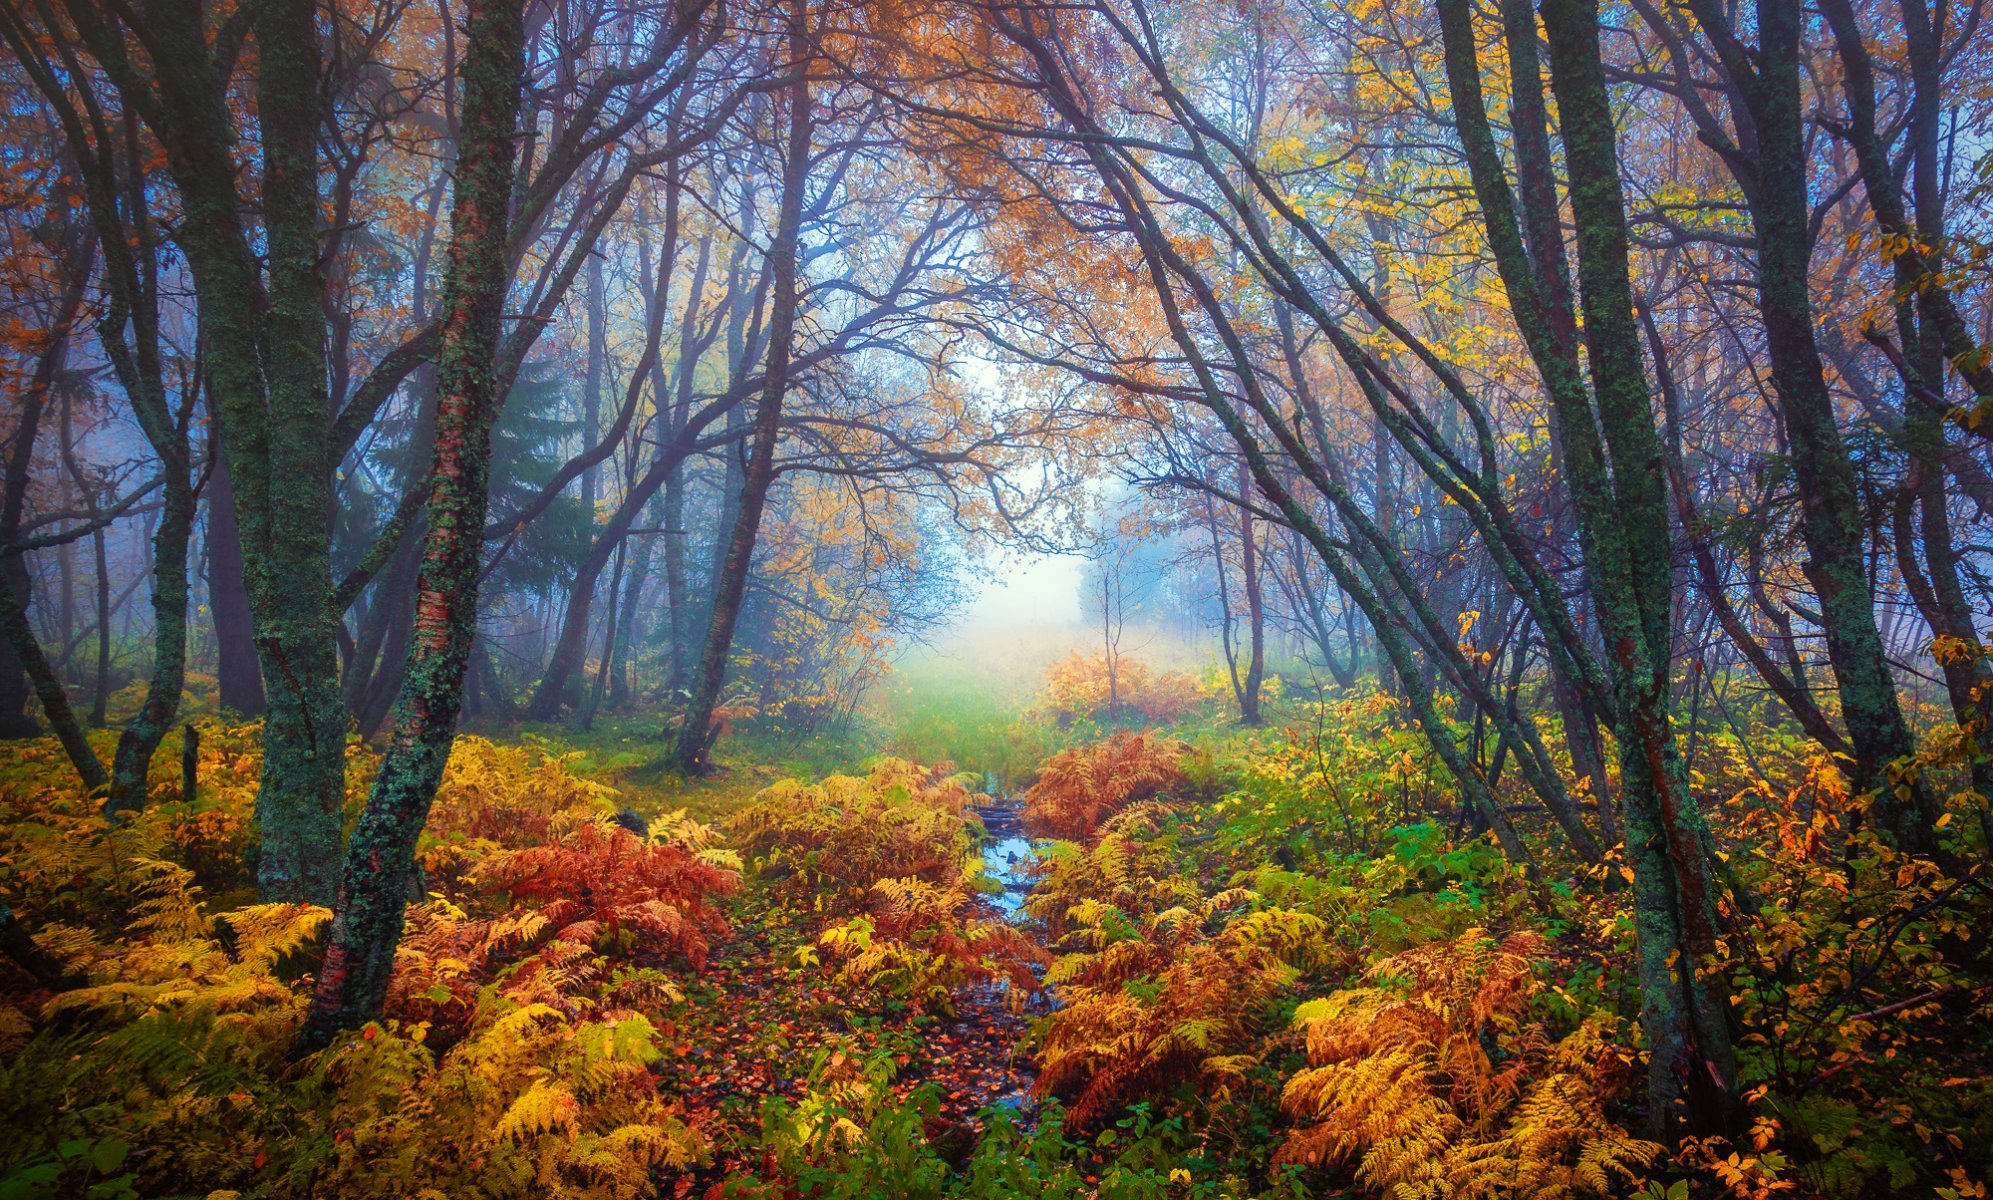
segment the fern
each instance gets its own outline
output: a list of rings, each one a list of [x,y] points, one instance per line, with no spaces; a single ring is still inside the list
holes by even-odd
[[[560,941],[592,944],[608,938],[659,957],[678,957],[702,967],[709,949],[708,934],[724,933],[726,926],[711,902],[738,889],[738,874],[699,858],[681,847],[641,839],[624,828],[591,821],[553,844],[494,854],[477,868],[474,881],[502,889],[517,903],[531,905]]]
[[[1063,1004],[1040,1024],[1039,1092],[1071,1097],[1075,1120],[1092,1120],[1183,1083],[1200,1080],[1215,1092],[1252,1064],[1250,1029],[1255,1014],[1286,989],[1315,958],[1324,928],[1318,918],[1288,910],[1257,908],[1258,897],[1245,890],[1229,890],[1137,920],[1110,904],[1093,900],[1073,906],[1061,947],[1068,949],[1047,972],[1046,983]]]
[[[1546,946],[1537,934],[1519,933],[1498,944],[1477,929],[1460,937],[1387,958],[1364,975],[1364,985],[1300,1006],[1294,1022],[1305,1031],[1309,1066],[1287,1082],[1281,1107],[1306,1127],[1289,1137],[1280,1159],[1348,1169],[1361,1187],[1391,1197],[1608,1196],[1634,1185],[1639,1170],[1657,1159],[1662,1147],[1633,1138],[1606,1116],[1605,1105],[1627,1076],[1631,1056],[1608,1043],[1604,1018],[1593,1018],[1557,1042],[1523,1017],[1536,987],[1532,966]]]
[[[833,775],[811,786],[785,780],[764,790],[729,823],[735,842],[754,862],[758,874],[784,898],[829,916],[846,915],[866,910],[873,885],[881,879],[920,879],[939,884],[953,881],[975,861],[975,836],[981,829],[965,779],[891,758],[880,760],[865,778]]]
[[[1184,743],[1147,733],[1121,733],[1101,742],[1060,752],[1047,763],[1039,779],[1025,794],[1026,823],[1054,838],[1076,841],[1091,839],[1106,820],[1136,801],[1151,799],[1166,792],[1183,781],[1178,765],[1188,748]]]
[[[966,872],[945,886],[914,878],[880,880],[873,887],[874,913],[825,930],[818,943],[843,962],[842,977],[848,982],[872,987],[910,1002],[925,1012],[955,1013],[954,993],[966,985],[1004,981],[1019,1000],[1040,990],[1035,970],[1047,957],[1037,945],[1007,922],[971,916],[979,902],[974,876]]]

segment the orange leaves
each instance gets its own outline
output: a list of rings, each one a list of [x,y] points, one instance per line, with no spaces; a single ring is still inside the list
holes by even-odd
[[[1194,679],[1175,671],[1154,674],[1144,662],[1124,655],[1110,659],[1103,653],[1085,657],[1075,651],[1049,668],[1045,703],[1063,722],[1082,717],[1105,721],[1132,714],[1152,722],[1167,723],[1182,720],[1208,699]]]
[[[1018,929],[1000,920],[972,916],[977,907],[977,879],[967,870],[953,881],[937,884],[915,878],[881,879],[871,888],[873,913],[827,929],[818,941],[830,953],[844,959],[843,978],[903,998],[922,1011],[955,1013],[955,993],[966,985],[1005,981],[1021,994],[1039,990],[1033,967],[1045,961],[1044,952]]]
[[[1309,1065],[1286,1084],[1281,1106],[1302,1125],[1279,1152],[1283,1161],[1348,1167],[1363,1189],[1391,1194],[1427,1194],[1435,1187],[1475,1195],[1618,1195],[1637,1180],[1637,1170],[1656,1160],[1662,1147],[1634,1139],[1606,1116],[1605,1106],[1629,1076],[1633,1058],[1596,1016],[1558,1042],[1524,1016],[1537,987],[1532,971],[1547,942],[1525,931],[1497,943],[1481,930],[1470,930],[1455,941],[1430,944],[1385,960],[1366,973],[1360,986],[1300,1006],[1294,1021],[1305,1033]]]
[[[553,844],[495,855],[477,869],[477,879],[504,889],[516,901],[532,905],[561,940],[592,944],[618,935],[650,954],[682,957],[696,967],[703,965],[708,948],[706,934],[727,928],[709,901],[738,889],[738,873],[706,863],[680,846],[651,842],[615,825],[589,824]]]
[[[1072,907],[1073,927],[1060,944],[1070,950],[1047,971],[1046,982],[1063,1003],[1045,1022],[1041,1035],[1039,1093],[1072,1096],[1072,1117],[1084,1122],[1192,1080],[1201,1080],[1207,1096],[1220,1093],[1258,1061],[1248,1036],[1258,1010],[1294,981],[1300,968],[1314,961],[1325,926],[1317,917],[1289,910],[1257,907],[1256,894],[1234,888],[1142,918],[1095,900]]]
[[[1154,798],[1183,781],[1178,766],[1188,748],[1185,743],[1150,733],[1123,733],[1091,746],[1071,748],[1053,757],[1025,797],[1027,822],[1051,836],[1067,840],[1085,840],[1092,837],[1104,821],[1137,800]]]

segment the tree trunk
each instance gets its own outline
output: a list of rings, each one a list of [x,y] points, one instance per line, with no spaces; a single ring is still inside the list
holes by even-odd
[[[34,448],[51,389],[65,359],[69,337],[80,312],[89,275],[93,267],[95,240],[86,240],[69,265],[73,271],[57,301],[48,339],[18,397],[20,414],[0,485],[0,549],[18,539],[30,483]],[[41,728],[25,709],[30,696],[45,691],[42,681],[33,679],[26,655],[10,627],[10,636],[0,643],[0,740],[39,736]],[[10,553],[0,563],[0,581],[24,614],[31,597],[31,579],[24,556]],[[31,654],[42,656],[38,644]]]
[[[689,685],[694,660],[692,653],[692,618],[694,606],[688,591],[684,502],[684,484],[675,472],[664,484],[661,523],[663,527],[663,546],[670,661],[667,689],[675,692]]]
[[[93,792],[107,784],[109,780],[70,704],[67,694],[42,650],[30,624],[27,613],[5,574],[0,574],[0,629],[41,703],[44,713],[86,789]],[[9,556],[3,567],[17,560],[19,556]]]
[[[587,269],[585,307],[587,318],[587,343],[584,388],[584,447],[593,447],[599,439],[601,398],[607,353],[607,317],[605,307],[602,254],[590,254]],[[583,472],[581,498],[592,521],[600,493],[600,464],[590,464]]]
[[[267,256],[261,321],[233,319],[255,296],[254,262],[245,242],[230,246],[227,255],[246,278],[232,283],[210,276],[200,298],[204,322],[217,305],[231,327],[223,338],[209,337],[212,373],[224,398],[222,430],[238,501],[262,677],[266,686],[264,758],[255,814],[260,833],[259,889],[266,900],[327,902],[335,893],[344,797],[345,715],[340,693],[330,572],[331,446],[319,225],[318,146],[322,108],[319,89],[320,63],[314,5],[305,0],[278,0],[257,10],[259,116],[263,153],[262,205]],[[212,153],[229,158],[226,126]],[[209,219],[190,206],[186,226]],[[229,220],[238,219],[231,194]]]
[[[588,554],[576,567],[576,576],[569,593],[569,600],[547,667],[526,713],[530,719],[547,720],[557,717],[578,680],[585,658],[593,596],[602,574],[641,511],[682,460],[683,450],[676,445],[661,446],[651,468],[630,487]]]
[[[1801,495],[1801,530],[1810,560],[1802,566],[1819,597],[1823,629],[1857,763],[1857,787],[1878,790],[1872,807],[1879,824],[1906,849],[1927,850],[1934,845],[1935,801],[1927,789],[1916,788],[1906,807],[1884,783],[1884,768],[1915,751],[1877,628],[1864,551],[1864,527],[1853,467],[1838,427],[1815,340],[1809,281],[1811,239],[1799,72],[1800,16],[1796,0],[1762,0],[1758,7],[1762,47],[1754,108],[1758,135],[1759,302],[1774,385],[1792,444],[1792,464]]]
[[[253,629],[233,489],[223,456],[218,456],[205,489],[208,519],[206,545],[208,563],[210,616],[217,647],[217,680],[220,706],[245,717],[260,716],[265,710],[265,696]]]
[[[102,728],[107,724],[109,684],[111,596],[105,531],[100,528],[92,532],[92,541],[95,577],[96,638],[97,648],[90,723],[93,728]]]
[[[1242,577],[1247,609],[1250,648],[1247,673],[1241,687],[1241,720],[1247,726],[1257,726],[1262,723],[1261,694],[1265,668],[1265,609],[1251,509],[1242,506],[1240,510],[1240,532],[1242,552]],[[1241,462],[1239,480],[1242,498],[1251,494],[1249,469]]]
[[[763,388],[742,480],[738,510],[719,574],[704,646],[672,760],[678,769],[688,774],[706,771],[712,739],[711,722],[725,679],[726,668],[757,541],[759,526],[774,476],[774,457],[789,374],[798,302],[799,236],[810,152],[810,91],[802,65],[807,59],[807,39],[801,3],[797,0],[789,32],[795,76],[787,88],[788,122],[779,218],[767,265],[774,285]]]
[[[479,570],[488,497],[490,436],[500,400],[492,379],[503,305],[511,274],[506,253],[514,142],[524,70],[522,0],[471,0],[467,5],[460,146],[443,295],[434,464],[413,642],[396,711],[393,738],[348,849],[338,905],[300,1047],[308,1051],[325,1047],[336,1032],[376,1016],[385,997],[401,929],[414,850],[452,747],[476,625]]]
[[[621,615],[613,648],[613,663],[609,681],[608,703],[612,709],[626,708],[631,701],[630,661],[633,647],[638,641],[637,631],[642,598],[650,574],[653,552],[653,539],[647,535],[637,545],[619,611]]]
[[[592,729],[595,716],[601,704],[612,669],[617,642],[623,581],[628,557],[628,541],[626,537],[618,546],[607,595],[602,646],[598,667],[591,689],[583,702],[580,717],[580,727],[585,731]]]
[[[1483,106],[1471,11],[1465,0],[1442,0],[1440,9],[1448,82],[1478,202],[1511,307],[1549,392],[1561,438],[1564,473],[1576,503],[1586,577],[1612,666],[1628,855],[1632,867],[1642,1018],[1650,1052],[1648,1086],[1651,1118],[1659,1130],[1684,1122],[1697,1131],[1728,1132],[1739,1110],[1726,987],[1711,971],[1716,951],[1713,858],[1671,730],[1668,651],[1673,641],[1673,561],[1662,446],[1653,418],[1632,310],[1628,239],[1613,120],[1599,56],[1595,0],[1546,0],[1541,9],[1569,174],[1569,200],[1575,224],[1584,344],[1592,374],[1588,391],[1571,341],[1562,238],[1552,214],[1530,208],[1544,200],[1527,192],[1521,224]],[[1509,0],[1504,9],[1515,97],[1517,155],[1525,182],[1550,178],[1535,24],[1520,0]]]
[[[106,816],[142,808],[148,796],[149,767],[156,750],[175,721],[184,684],[187,637],[188,578],[187,560],[196,503],[184,455],[167,455],[164,506],[154,538],[153,607],[154,629],[154,662],[147,692],[140,709],[120,734],[113,764],[110,793],[105,806]]]

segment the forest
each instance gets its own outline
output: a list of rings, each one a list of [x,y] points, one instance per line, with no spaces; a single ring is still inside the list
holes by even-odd
[[[1993,1163],[1993,58],[1986,0],[0,0],[0,1200],[726,1198],[1990,1200]]]

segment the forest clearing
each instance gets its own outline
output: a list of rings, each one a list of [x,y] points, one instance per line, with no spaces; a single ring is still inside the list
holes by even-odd
[[[666,1198],[1993,1200],[1993,44],[1978,0],[4,0],[0,8],[0,1200]]]

